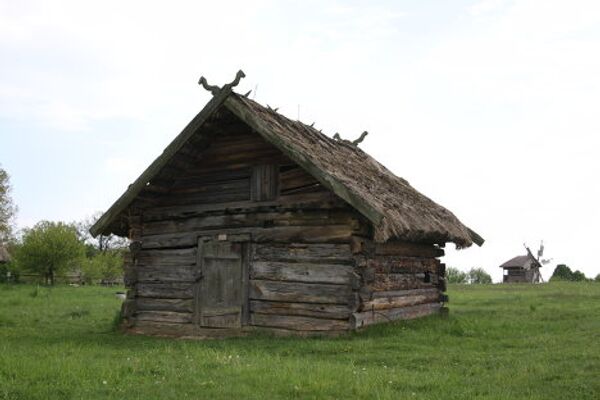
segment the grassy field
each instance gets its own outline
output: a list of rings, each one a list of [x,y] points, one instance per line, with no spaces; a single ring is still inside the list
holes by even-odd
[[[113,331],[113,323],[121,302],[114,296],[115,289],[95,287],[57,287],[52,289],[29,286],[0,286],[0,399],[261,399],[278,398],[461,399],[484,398],[513,399],[600,399],[600,283],[563,283],[532,286],[454,286],[449,288],[451,315],[446,319],[435,317],[374,327],[365,331],[338,338],[277,338],[261,335],[227,340],[189,341],[123,335]]]

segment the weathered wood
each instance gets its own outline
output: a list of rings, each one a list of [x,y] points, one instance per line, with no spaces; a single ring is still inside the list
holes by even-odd
[[[384,310],[365,311],[361,312],[353,313],[351,319],[351,326],[355,329],[374,324],[388,322],[398,320],[412,319],[432,314],[439,312],[441,305],[440,303],[427,303],[408,307],[396,308]]]
[[[294,192],[299,188],[320,184],[316,179],[306,172],[300,168],[296,166],[290,166],[286,167],[282,167],[280,174],[280,189],[282,194]]]
[[[164,298],[183,299],[189,299],[193,297],[193,284],[171,283],[162,283],[158,284],[152,283],[136,283],[136,293],[138,297]]]
[[[187,312],[159,311],[137,311],[134,318],[138,321],[152,321],[156,322],[179,323],[183,324],[187,323],[191,323],[192,318],[192,314]]]
[[[439,290],[436,288],[426,288],[424,289],[408,289],[402,290],[380,291],[361,291],[360,298],[361,296],[362,301],[368,301],[372,299],[377,299],[391,297],[397,297],[408,296],[419,295],[435,291],[439,293]]]
[[[242,255],[243,251],[242,244],[238,243],[200,238],[198,242],[198,248],[201,271],[203,277],[200,284],[199,318],[200,325],[205,327],[232,328],[241,327],[243,297],[242,296],[243,291],[242,284]]]
[[[135,325],[126,330],[130,334],[135,334],[159,336],[180,338],[201,339],[223,338],[244,336],[257,329],[250,327],[239,329],[207,328],[202,328],[190,323],[185,324],[179,323],[171,323],[151,321],[135,321]]]
[[[311,283],[321,283],[342,284],[357,287],[360,279],[351,266],[330,264],[297,263],[268,261],[254,261],[251,266],[250,273],[251,279],[257,279],[281,281],[291,281]]]
[[[289,316],[281,315],[261,314],[253,313],[251,315],[251,324],[257,326],[279,328],[303,331],[318,331],[341,330],[350,329],[349,321],[339,320],[333,320],[300,316],[292,315]]]
[[[356,258],[358,266],[365,268],[372,268],[374,273],[417,273],[426,272],[437,273],[439,266],[439,260],[432,258],[422,258],[398,256],[357,256]]]
[[[353,232],[352,228],[347,225],[332,225],[323,227],[315,226],[304,226],[260,228],[220,229],[219,233],[227,234],[244,233],[250,233],[255,242],[305,242],[309,243],[330,242],[341,243],[348,242]],[[186,247],[193,246],[197,237],[202,235],[211,234],[210,230],[201,231],[160,235],[156,235],[144,237],[142,244],[144,249],[150,249],[176,247]]]
[[[250,299],[257,300],[265,300],[291,302],[322,303],[333,304],[348,304],[356,302],[355,295],[350,286],[346,285],[320,284],[296,283],[258,280],[250,280]]]
[[[433,288],[434,284],[430,282],[424,282],[425,274],[421,273],[413,273],[399,274],[393,273],[395,274],[375,274],[374,279],[366,284],[368,288],[374,291],[383,291],[407,289],[428,288]]]
[[[257,116],[252,113],[242,102],[242,100],[232,96],[228,98],[225,102],[226,107],[269,142],[271,143],[318,180],[322,184],[331,190],[340,197],[345,200],[369,219],[374,225],[378,225],[383,216],[380,212],[369,204],[365,202],[345,185],[340,182],[333,176],[323,171],[323,169],[313,163],[312,160],[297,152],[294,146],[284,140],[268,126]]]
[[[219,215],[210,215],[181,219],[172,219],[161,221],[152,221],[143,224],[144,237],[159,234],[194,232],[194,231],[215,228],[262,227],[305,226],[315,226],[348,224],[354,229],[360,229],[359,222],[355,214],[346,210],[333,211],[329,210],[312,210],[304,212],[290,211],[268,212],[240,213]]]
[[[353,259],[350,250],[350,245],[346,244],[322,244],[288,243],[282,244],[268,243],[260,244],[255,244],[252,256],[253,260],[274,261],[284,261],[311,262],[320,262],[334,264],[353,264]]]
[[[252,171],[251,194],[252,201],[271,201],[277,198],[279,190],[279,185],[278,166],[272,163],[267,164],[255,165]]]
[[[254,313],[266,314],[289,315],[305,316],[310,317],[332,319],[348,319],[353,310],[349,305],[326,304],[310,303],[278,302],[252,300],[250,303],[250,310]]]
[[[421,244],[397,241],[387,241],[389,242],[375,244],[375,255],[392,255],[414,257],[439,257],[444,255],[444,250],[439,248],[432,244]]]
[[[438,276],[443,277],[445,277],[446,271],[446,266],[444,263],[440,263],[438,266],[437,272]]]
[[[436,302],[440,301],[440,292],[436,289],[425,289],[422,293],[413,295],[394,297],[384,297],[378,298],[362,303],[359,309],[361,311],[376,310],[380,310],[405,307],[419,304]]]
[[[142,265],[147,266],[160,266],[165,267],[172,266],[195,265],[196,261],[196,248],[188,248],[186,249],[177,249],[145,250],[140,251],[136,257],[136,262],[138,266]],[[144,247],[143,241],[141,246]]]
[[[175,299],[153,298],[146,298],[140,297],[135,300],[135,306],[138,311],[164,311],[185,312],[189,313],[193,312],[193,299]]]
[[[254,212],[258,210],[278,211],[293,210],[301,210],[348,209],[348,206],[341,200],[331,193],[311,193],[307,194],[288,196],[280,196],[277,200],[269,202],[262,202],[242,201],[218,204],[194,204],[178,206],[172,206],[152,207],[144,210],[144,222],[150,221],[186,218],[201,216],[212,212],[245,213]]]
[[[152,265],[148,266],[138,266],[136,269],[136,276],[137,282],[187,282],[191,283],[197,280],[200,276],[199,272],[195,265],[173,266]]]

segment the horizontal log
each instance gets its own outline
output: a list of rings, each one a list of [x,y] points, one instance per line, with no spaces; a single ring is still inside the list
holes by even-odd
[[[248,184],[248,188],[243,188],[221,189],[215,186],[215,190],[205,193],[201,192],[197,193],[169,193],[156,198],[159,202],[156,206],[174,206],[190,204],[214,204],[234,202],[239,201],[250,200],[250,196],[249,181]]]
[[[144,210],[143,218],[145,222],[153,221],[196,217],[205,215],[214,212],[243,213],[255,212],[259,210],[271,211],[294,210],[304,209],[307,210],[338,209],[349,209],[345,203],[334,195],[330,193],[314,193],[310,194],[289,196],[280,196],[279,200],[260,202],[245,201],[217,204],[199,204],[180,206],[170,206],[154,207]]]
[[[166,267],[171,266],[196,265],[196,250],[195,246],[190,248],[184,249],[154,250],[141,250],[136,257],[136,262],[137,266],[143,265],[146,266],[159,266]],[[144,242],[142,242],[142,247],[144,246]]]
[[[136,267],[136,276],[137,282],[187,282],[192,283],[196,281],[200,276],[199,268],[195,265],[172,266],[154,265],[148,266],[140,266]]]
[[[254,227],[260,227],[271,226],[275,227],[288,226],[317,226],[347,224],[359,230],[359,222],[355,214],[346,210],[330,210],[318,211],[313,211],[298,212],[290,211],[243,213],[219,215],[209,215],[189,218],[147,222],[143,224],[143,236],[162,234],[192,232],[197,230],[221,228]]]
[[[354,273],[353,267],[345,265],[307,263],[299,263],[268,261],[254,261],[251,265],[250,275],[251,279],[257,279],[281,281],[290,281],[312,283],[325,283],[349,285],[353,287],[358,287],[360,277]]]
[[[251,300],[250,303],[250,311],[254,313],[265,314],[290,315],[302,316],[331,319],[348,319],[353,309],[348,305],[327,304],[309,303],[281,302]]]
[[[421,273],[408,273],[406,274],[375,274],[374,279],[366,284],[367,288],[374,291],[405,290],[403,289],[433,288],[435,285],[430,282],[425,282],[425,274]]]
[[[428,293],[435,291],[439,292],[438,288],[427,288],[423,289],[413,289],[401,290],[383,291],[379,291],[361,292],[361,299],[364,301],[368,301],[372,299],[376,299],[390,297],[397,297],[418,295]]]
[[[134,320],[134,324],[131,328],[127,329],[127,333],[136,334],[171,337],[190,338],[216,338],[235,337],[247,335],[249,330],[236,329],[203,328],[191,323],[172,323],[141,320]]]
[[[300,316],[290,315],[291,316],[280,315],[260,314],[252,313],[250,319],[250,323],[255,326],[279,328],[291,330],[304,331],[313,331],[346,330],[350,328],[349,322],[341,320],[333,320]]]
[[[276,261],[320,262],[333,263],[353,264],[353,260],[349,244],[317,244],[295,243],[276,244],[274,243],[265,243],[253,245],[253,252],[252,256],[253,260]]]
[[[357,300],[356,296],[349,285],[317,284],[297,283],[257,280],[250,280],[249,285],[250,299],[257,300],[264,300],[288,302],[322,303],[331,304],[356,304]]]
[[[389,242],[375,244],[375,255],[391,255],[415,257],[439,257],[444,255],[444,250],[432,244],[422,244],[397,241],[387,241]]]
[[[149,321],[160,322],[175,323],[179,323],[183,324],[192,322],[192,314],[187,312],[158,311],[137,311],[134,318],[138,321]]]
[[[440,292],[436,289],[426,289],[418,294],[395,297],[381,297],[365,302],[361,303],[359,310],[361,311],[376,310],[380,310],[405,307],[419,304],[436,302],[440,302]]]
[[[193,299],[176,299],[154,298],[144,298],[140,297],[140,298],[135,299],[135,308],[139,311],[163,311],[186,312],[190,313],[193,312]]]
[[[383,310],[375,311],[366,311],[353,313],[351,319],[351,326],[355,329],[374,324],[388,322],[396,320],[401,320],[412,319],[436,313],[440,310],[442,304],[435,302],[437,303],[429,303],[406,307]]]
[[[138,297],[162,298],[185,299],[189,299],[194,297],[194,285],[190,284],[176,283],[166,283],[162,284],[148,283],[136,283],[136,293]]]
[[[330,242],[340,243],[349,242],[351,236],[353,232],[351,227],[347,225],[332,225],[328,226],[306,226],[259,228],[221,229],[217,232],[226,234],[247,233],[251,234],[254,242],[305,242],[309,243]],[[162,235],[156,235],[144,237],[142,243],[142,248],[149,249],[175,247],[187,247],[195,245],[198,236],[214,233],[216,231],[205,230],[200,231]]]
[[[371,257],[357,256],[357,265],[363,268],[370,268],[376,273],[391,273],[426,272],[437,273],[440,264],[439,260],[432,258],[422,258],[399,256],[373,256]]]

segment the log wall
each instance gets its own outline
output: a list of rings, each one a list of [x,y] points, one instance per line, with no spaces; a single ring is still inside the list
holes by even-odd
[[[369,236],[369,227],[364,218],[269,144],[243,126],[230,123],[228,132],[220,132],[207,144],[200,141],[183,149],[184,156],[148,185],[129,216],[130,236],[132,243],[131,259],[127,263],[125,280],[129,290],[123,310],[130,332],[175,335],[193,335],[207,333],[194,324],[200,274],[197,261],[197,241],[199,236],[215,234],[248,234],[250,239],[246,261],[248,265],[246,326],[299,333],[348,330],[352,312],[357,309],[360,278],[355,272],[350,242],[354,236]]]
[[[359,306],[357,311],[352,314],[351,324],[354,329],[374,324],[400,319],[411,319],[439,312],[447,298],[443,293],[446,289],[445,278],[445,266],[437,258],[444,254],[443,249],[431,244],[419,244],[391,241],[384,244],[375,244],[361,243],[362,254],[355,256],[357,267],[362,279],[362,285],[359,292]]]

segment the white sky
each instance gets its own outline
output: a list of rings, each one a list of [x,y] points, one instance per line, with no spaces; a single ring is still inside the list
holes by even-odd
[[[0,163],[10,173],[22,228],[43,219],[76,221],[110,205],[204,105],[210,96],[195,83],[204,74],[213,85],[229,82],[240,67],[247,73],[238,91],[258,88],[255,99],[293,117],[315,125],[326,134],[354,138],[364,130],[371,132],[361,147],[419,190],[446,207],[487,240],[483,247],[457,251],[449,249],[446,264],[464,269],[481,265],[498,281],[502,278],[498,265],[523,251],[524,241],[537,249],[540,238],[546,241],[546,256],[555,259],[543,274],[547,278],[557,261],[594,276],[600,272],[595,250],[600,192],[598,183],[600,138],[600,3],[596,1],[344,1],[161,2],[141,1],[0,1]]]

